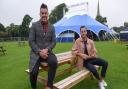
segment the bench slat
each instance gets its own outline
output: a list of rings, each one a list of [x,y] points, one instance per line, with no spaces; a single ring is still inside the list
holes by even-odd
[[[73,57],[72,53],[71,52],[70,50],[69,52],[67,52],[56,54],[57,60],[58,60],[58,64],[62,64],[68,62],[70,62]],[[43,62],[42,61],[41,66],[47,67],[49,65],[45,62]]]
[[[84,79],[86,78],[84,77],[86,77],[91,73],[87,70],[82,70],[80,71],[65,79],[53,85],[59,89],[67,89],[78,83]]]
[[[71,58],[67,58],[69,59],[66,59],[58,61],[58,63],[59,65],[64,63],[72,61],[71,60]],[[43,63],[42,61],[41,66],[46,67],[48,66],[48,63],[44,62]]]
[[[58,89],[68,89],[75,85],[86,78],[87,77],[91,74],[91,72],[84,68],[84,69],[68,77],[63,80],[61,80],[61,81],[54,84],[54,86]],[[100,67],[96,65],[95,66],[97,70],[98,68]]]
[[[71,76],[65,79],[60,81],[60,82],[53,84],[56,86],[58,86],[64,83],[66,82],[64,81],[70,81],[68,80],[72,79],[72,77],[76,77],[78,75],[84,72],[82,71],[78,72],[77,73],[72,75],[72,76],[71,78]]]
[[[87,77],[88,77],[90,73],[91,72],[87,71],[83,74],[80,75],[82,76],[75,76],[77,77],[73,79],[67,83],[64,84],[58,87],[61,89],[66,89],[70,88],[75,85],[79,83],[79,82],[83,80]]]

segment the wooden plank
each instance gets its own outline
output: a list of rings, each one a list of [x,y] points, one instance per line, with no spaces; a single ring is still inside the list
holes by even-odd
[[[63,80],[62,80],[59,82],[55,84],[54,85],[54,86],[58,86],[66,82],[71,80],[73,78],[80,75],[80,74],[85,72],[86,71],[88,70],[82,70],[78,72],[67,78]]]
[[[48,66],[48,63],[44,62],[41,62],[41,66],[44,67]]]
[[[61,53],[61,57],[58,58],[57,56],[58,64],[62,64],[70,62],[73,57],[71,54],[66,56],[63,55],[62,57],[62,55]],[[45,62],[43,62],[41,63],[42,67],[44,66],[45,67],[49,65]]]
[[[69,58],[64,60],[58,61],[58,64],[68,63],[69,62],[70,63],[71,62],[71,58]]]
[[[83,73],[78,76],[77,76],[73,78],[69,81],[66,82],[58,87],[60,89],[68,89],[75,85],[86,78],[87,77],[88,77],[90,73],[91,72],[87,71]]]
[[[48,84],[47,83],[47,79],[43,77],[39,76],[37,77],[37,81],[44,85]]]
[[[91,75],[91,72],[86,69],[84,69],[76,73],[65,79],[60,81],[60,82],[54,84],[54,85],[56,88],[57,89],[68,89],[75,85],[86,78],[87,77]],[[95,65],[94,65],[98,70],[99,66]]]
[[[70,55],[67,55],[69,56],[64,57],[66,56],[64,56],[58,58],[57,56],[57,60],[60,61],[72,58],[74,56]]]
[[[71,59],[70,57],[69,59],[65,59],[65,60],[58,61],[58,65],[67,64],[65,63],[70,63]],[[48,67],[48,63],[44,62],[42,62],[41,65],[43,67]]]
[[[67,54],[71,54],[71,51],[67,51],[69,52],[65,52],[56,54],[56,56],[67,55]]]

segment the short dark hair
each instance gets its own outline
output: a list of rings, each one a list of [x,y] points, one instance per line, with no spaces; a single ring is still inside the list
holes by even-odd
[[[42,3],[40,7],[40,9],[43,8],[48,9],[46,4]]]
[[[81,26],[80,28],[80,32],[82,28],[86,28],[84,29],[88,30],[85,26]]]

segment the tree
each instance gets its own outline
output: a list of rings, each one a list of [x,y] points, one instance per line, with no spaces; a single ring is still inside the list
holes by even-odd
[[[6,30],[3,24],[1,22],[0,24],[0,32],[5,32]]]
[[[63,3],[59,5],[54,8],[54,10],[52,10],[51,14],[49,16],[49,21],[52,25],[53,24],[55,23],[63,17],[63,10],[64,8],[66,13],[68,10],[65,4],[66,3]]]
[[[119,33],[120,33],[120,31],[124,30],[124,26],[119,26],[121,27],[113,27],[113,30]]]
[[[32,22],[32,17],[28,16],[30,15],[25,15],[23,19],[21,26],[20,24],[20,29],[19,34],[20,32],[19,36],[22,37],[27,37],[29,32],[29,27],[31,20]]]
[[[107,22],[107,18],[105,17],[103,17],[99,15],[97,15],[96,18],[97,21],[107,26],[106,24]]]
[[[128,22],[124,22],[124,28],[128,28]]]
[[[18,37],[19,31],[19,25],[15,25],[14,23],[11,23],[9,27],[8,25],[6,28],[7,33],[8,31],[8,36],[14,37]]]

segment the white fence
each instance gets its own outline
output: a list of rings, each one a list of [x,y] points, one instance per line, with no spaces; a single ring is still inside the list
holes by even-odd
[[[0,38],[0,42],[9,41],[27,41],[28,39],[28,37],[7,37],[5,38]]]

